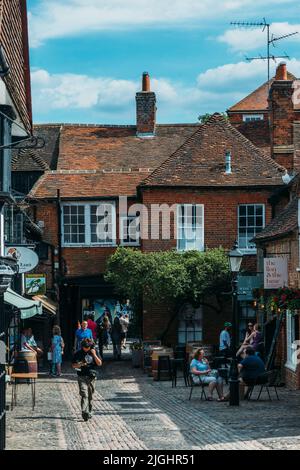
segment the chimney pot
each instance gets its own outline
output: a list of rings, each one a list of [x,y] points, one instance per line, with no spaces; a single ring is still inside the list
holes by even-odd
[[[281,62],[278,66],[276,70],[276,73],[275,80],[287,80],[287,67],[285,62]]]
[[[142,91],[145,92],[150,92],[150,77],[148,72],[144,72],[143,74],[142,83]]]

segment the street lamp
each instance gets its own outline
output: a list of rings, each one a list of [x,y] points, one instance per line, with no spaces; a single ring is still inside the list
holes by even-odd
[[[238,244],[236,240],[233,248],[228,255],[230,267],[232,275],[232,289],[233,311],[233,318],[232,353],[233,357],[231,362],[229,383],[230,385],[230,398],[229,402],[230,406],[239,406],[239,391],[238,366],[236,354],[238,343],[238,335],[239,331],[238,326],[239,322],[238,315],[238,305],[237,301],[238,289],[238,275],[242,262],[243,254],[238,248]]]

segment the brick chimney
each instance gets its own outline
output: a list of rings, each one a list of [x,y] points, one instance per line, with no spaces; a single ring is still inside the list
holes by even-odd
[[[271,145],[271,153],[273,158],[280,164],[284,166],[289,170],[294,169],[293,128],[295,117],[294,107],[292,99],[293,91],[293,80],[288,80],[287,68],[285,63],[280,63],[276,71],[275,79],[272,84],[270,89],[269,96],[270,135]]]
[[[144,72],[142,79],[142,91],[136,94],[137,126],[137,135],[140,137],[152,137],[155,135],[156,117],[156,97],[155,93],[150,91],[150,77],[148,72]]]

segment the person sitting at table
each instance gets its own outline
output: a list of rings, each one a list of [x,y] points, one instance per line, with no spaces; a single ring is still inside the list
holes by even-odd
[[[241,399],[247,399],[248,395],[249,387],[250,387],[257,383],[264,383],[265,379],[265,372],[266,374],[265,366],[261,358],[256,355],[254,350],[252,346],[248,346],[245,351],[245,357],[238,366],[239,374],[239,394]],[[230,396],[230,392],[225,396],[225,401],[229,400]]]
[[[192,379],[195,384],[199,384],[200,383],[204,384],[208,384],[209,394],[208,400],[211,401],[213,400],[213,392],[215,388],[219,396],[218,401],[224,401],[223,388],[223,378],[219,377],[216,371],[212,371],[209,364],[208,360],[204,356],[204,349],[198,349],[194,355],[194,358],[191,362],[190,367],[190,371],[192,375]]]
[[[43,354],[43,350],[38,347],[34,337],[33,332],[31,328],[28,328],[27,332],[28,332],[27,338],[27,342],[32,349],[36,352],[38,357],[41,357]]]
[[[248,323],[248,328],[247,328],[244,340],[241,346],[237,352],[236,355],[237,357],[242,356],[244,356],[245,351],[248,345],[249,347],[253,341],[253,336],[251,336],[254,330],[254,324],[251,322]]]

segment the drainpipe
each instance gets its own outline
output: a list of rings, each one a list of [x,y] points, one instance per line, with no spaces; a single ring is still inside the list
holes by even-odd
[[[61,202],[60,191],[58,188],[57,193],[57,211],[58,233],[58,275],[56,278],[57,285],[58,291],[58,306],[57,323],[60,324],[60,284],[63,276],[62,261],[62,222],[61,217],[62,213],[61,208]]]

